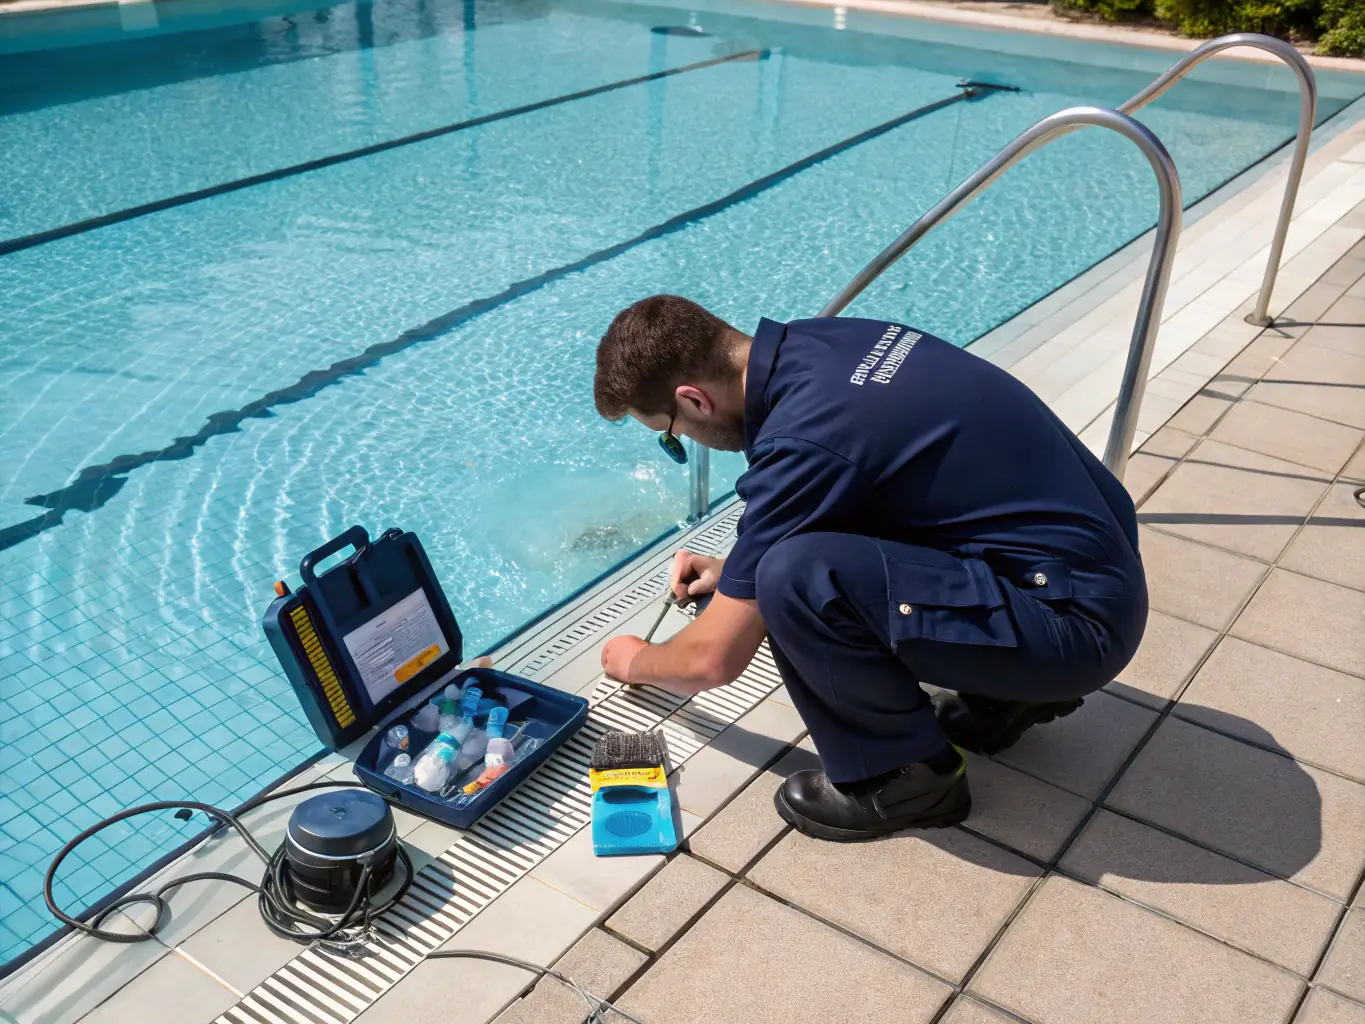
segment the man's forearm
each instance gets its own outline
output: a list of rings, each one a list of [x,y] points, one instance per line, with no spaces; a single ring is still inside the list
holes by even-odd
[[[722,658],[711,645],[700,643],[685,629],[668,641],[642,648],[630,662],[628,682],[638,685],[649,685],[680,694],[693,694],[723,685],[728,682]]]

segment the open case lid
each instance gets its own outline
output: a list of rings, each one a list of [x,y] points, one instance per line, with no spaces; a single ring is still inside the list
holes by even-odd
[[[363,527],[354,526],[304,557],[299,568],[304,586],[275,600],[266,616],[266,629],[320,738],[333,750],[365,732],[390,710],[459,665],[462,658],[462,634],[417,536],[394,527],[372,541]],[[321,572],[314,571],[321,562],[350,548],[353,553]]]

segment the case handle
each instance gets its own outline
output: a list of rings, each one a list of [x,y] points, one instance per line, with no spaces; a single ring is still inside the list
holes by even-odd
[[[355,551],[348,561],[358,558],[368,546],[370,541],[367,531],[362,526],[356,525],[304,556],[300,564],[300,576],[305,584],[312,585],[316,582],[313,566],[348,547],[354,547]]]

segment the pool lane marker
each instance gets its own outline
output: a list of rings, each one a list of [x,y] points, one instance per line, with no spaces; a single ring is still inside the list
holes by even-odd
[[[326,368],[310,371],[292,384],[269,393],[237,409],[211,414],[196,434],[178,437],[164,448],[116,457],[108,462],[83,469],[72,483],[55,491],[27,498],[25,503],[49,509],[43,515],[0,529],[0,552],[60,525],[67,511],[92,512],[107,503],[126,484],[126,474],[149,464],[187,459],[214,437],[238,431],[245,420],[273,416],[273,409],[308,399],[349,376],[363,372],[384,358],[439,337],[477,317],[571,275],[610,260],[645,243],[670,235],[767,191],[806,170],[913,121],[960,102],[991,94],[964,87],[961,92],[925,105],[842,140],[749,183],[723,197],[669,218],[629,239],[511,285],[496,294],[473,300],[384,342],[377,343]]]
[[[288,177],[310,172],[412,144],[625,88],[731,62],[765,59],[769,52],[765,50],[748,50],[737,53],[617,81],[503,110],[354,149],[142,204],[39,232],[0,241],[0,256],[180,206]]]

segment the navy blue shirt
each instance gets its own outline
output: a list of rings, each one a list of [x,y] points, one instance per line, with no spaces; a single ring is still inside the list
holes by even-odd
[[[815,531],[851,533],[924,546],[984,562],[1006,579],[1051,564],[1049,587],[1067,589],[1040,597],[1122,593],[1141,580],[1134,505],[1122,485],[1033,392],[1007,372],[940,339],[899,324],[862,319],[821,318],[783,324],[762,319],[750,350],[745,391],[745,453],[750,466],[736,484],[745,505],[735,546],[726,559],[718,590],[731,598],[753,599],[758,562],[772,545],[791,534]]]

